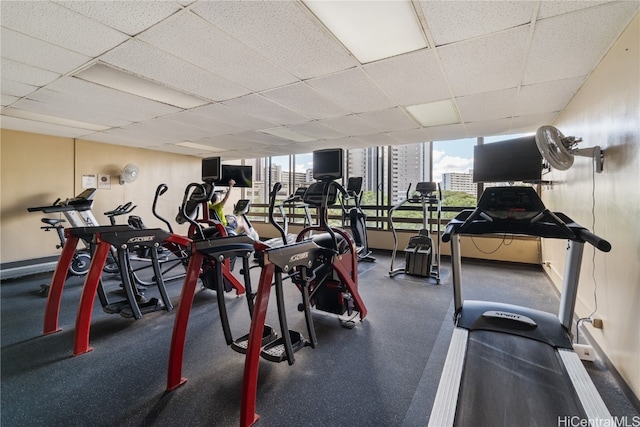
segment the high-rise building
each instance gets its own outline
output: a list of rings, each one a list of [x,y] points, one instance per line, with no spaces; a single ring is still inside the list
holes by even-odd
[[[459,191],[474,195],[474,197],[477,193],[477,185],[473,181],[473,177],[471,173],[448,172],[442,174],[442,190],[455,191]]]

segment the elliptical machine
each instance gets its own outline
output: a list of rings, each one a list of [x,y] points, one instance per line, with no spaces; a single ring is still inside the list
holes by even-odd
[[[343,212],[343,228],[348,219],[349,227],[356,245],[358,257],[358,261],[376,262],[376,260],[369,249],[368,244],[366,226],[366,216],[361,207],[361,201],[363,193],[362,188],[363,177],[350,177],[347,184],[346,195],[340,198]],[[353,200],[353,207],[348,203]]]
[[[442,197],[439,184],[434,182],[419,182],[416,186],[416,192],[410,196],[411,185],[408,187],[406,199],[402,201],[390,209],[388,215],[388,220],[394,239],[394,245],[389,273],[389,277],[393,277],[398,274],[404,274],[435,279],[436,284],[440,284],[440,233],[441,203]],[[393,221],[393,213],[407,203],[420,204],[422,208],[423,224],[417,235],[411,237],[405,249],[405,266],[394,269],[394,262],[396,258],[398,243],[397,233]],[[436,214],[436,223],[437,237],[435,247],[431,236],[433,231],[434,209]]]

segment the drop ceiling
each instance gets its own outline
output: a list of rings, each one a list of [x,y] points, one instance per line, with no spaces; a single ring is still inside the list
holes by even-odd
[[[528,132],[553,122],[639,10],[640,1],[409,1],[426,46],[384,59],[361,63],[311,11],[313,4],[300,1],[6,1],[1,1],[1,128],[205,157],[217,155],[225,159],[255,158],[260,156],[305,153],[320,147],[352,148]],[[83,79],[84,71],[97,64],[189,96],[195,107],[182,107]],[[430,124],[428,119],[440,112],[439,105],[451,111],[448,119]],[[412,115],[411,111],[427,110],[427,124]]]

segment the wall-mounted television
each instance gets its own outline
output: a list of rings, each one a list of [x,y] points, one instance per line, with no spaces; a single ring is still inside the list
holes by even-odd
[[[243,166],[241,165],[231,165],[223,164],[222,166],[220,178],[213,183],[217,186],[227,186],[229,181],[232,179],[236,182],[235,187],[246,187],[251,188],[253,185],[253,181],[252,166],[248,165]]]
[[[317,180],[333,180],[342,178],[343,174],[343,149],[325,149],[323,150],[317,150],[313,152],[313,178]]]
[[[220,157],[211,157],[207,158],[202,158],[202,171],[201,176],[203,182],[210,182],[218,180],[220,178],[221,168],[221,164]]]
[[[535,143],[535,136],[527,136],[503,141],[474,146],[473,182],[483,182],[540,181],[542,176],[542,157]]]

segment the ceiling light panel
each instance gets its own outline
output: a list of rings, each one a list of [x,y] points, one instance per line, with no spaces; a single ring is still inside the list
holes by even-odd
[[[453,102],[449,99],[431,103],[408,106],[407,111],[424,127],[437,126],[460,123],[460,119],[456,108]]]
[[[491,120],[509,117],[513,115],[517,89],[514,88],[505,90],[489,92],[462,97],[456,98],[456,102],[463,121],[466,122],[473,122],[483,120]]]
[[[114,29],[99,23],[55,3],[47,1],[1,1],[0,6],[3,26],[24,34],[29,34],[36,38],[61,47],[92,57],[97,56],[127,40],[128,36]]]
[[[257,94],[252,94],[247,96],[226,101],[223,104],[227,106],[244,112],[255,117],[277,124],[283,125],[301,123],[310,119],[291,110],[281,106]]]
[[[494,34],[484,37],[448,45],[437,48],[445,72],[448,77],[455,97],[516,87],[520,84],[525,63],[529,37],[529,27],[527,26]]]
[[[3,61],[9,59],[20,63],[25,64],[60,74],[64,74],[77,68],[91,59],[90,57],[59,47],[35,38],[27,36],[5,28],[1,28],[2,52]]]
[[[435,51],[431,50],[423,50],[406,54],[368,64],[363,67],[366,72],[388,95],[401,105],[411,105],[433,101],[451,97],[448,84],[439,66]]]
[[[181,9],[179,4],[169,1],[115,1],[111,2],[107,1],[57,1],[58,4],[73,10],[94,20],[132,36],[137,34],[144,30],[161,21]]]
[[[360,117],[376,128],[384,132],[402,130],[416,128],[418,127],[417,123],[408,116],[405,111],[398,107],[390,109],[382,110],[358,114],[359,118]]]
[[[170,105],[187,109],[207,104],[209,101],[166,87],[152,81],[141,78],[137,76],[117,69],[99,62],[75,74],[75,77],[104,86]]]
[[[348,111],[324,97],[310,87],[305,83],[294,83],[294,84],[260,93],[265,97],[286,107],[299,112],[313,119],[321,119],[348,114]]]
[[[506,1],[423,1],[419,2],[430,32],[437,46],[477,37],[515,27],[531,22],[534,10],[538,6],[538,2],[528,1]]]
[[[201,97],[207,99],[219,101],[245,95],[249,93],[248,89],[240,85],[170,54],[158,48],[137,40],[131,40],[116,48],[101,57],[102,61],[144,77]]]
[[[202,152],[202,151],[207,152],[218,152],[225,151],[225,149],[202,144],[185,141],[186,142],[181,142],[173,144],[179,146],[193,149]]]
[[[538,21],[535,27],[523,83],[528,84],[587,75],[606,52],[620,33],[620,28],[625,27],[638,10],[640,2],[618,2],[618,3],[595,7]]]
[[[361,63],[367,63],[424,48],[428,45],[411,2],[407,0],[387,1],[327,1],[305,0],[304,3]]]
[[[311,15],[305,7],[294,1],[233,1],[229,2],[215,1],[197,2],[191,9],[223,31],[261,54],[266,58],[288,70],[301,80],[328,74],[356,66],[357,62]]]
[[[182,13],[163,22],[139,36],[139,39],[151,44],[180,58],[227,79],[252,90],[257,91],[284,85],[297,81],[294,76],[266,59],[262,56],[192,13]],[[233,2],[221,2],[228,5]]]
[[[392,107],[396,105],[391,99],[378,88],[366,73],[359,68],[350,70],[310,80],[307,83],[321,94],[327,97],[335,103],[352,112],[357,113],[369,111],[379,110]]]

